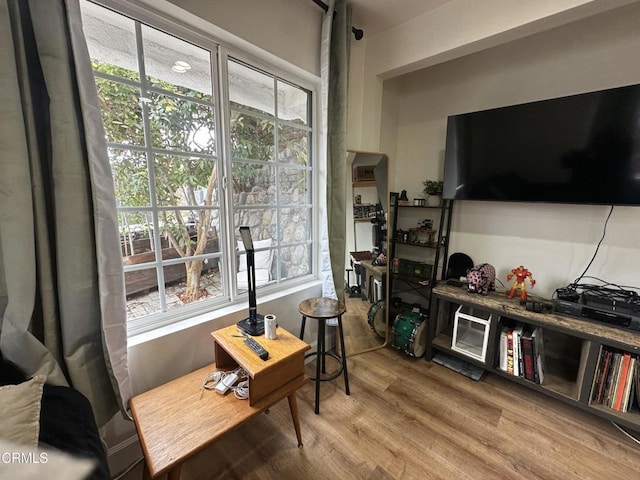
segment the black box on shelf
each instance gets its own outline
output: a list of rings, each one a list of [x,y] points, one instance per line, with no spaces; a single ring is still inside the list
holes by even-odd
[[[401,258],[400,261],[399,270],[401,274],[409,275],[418,277],[423,278],[431,278],[433,270],[433,265],[431,264],[404,259]]]

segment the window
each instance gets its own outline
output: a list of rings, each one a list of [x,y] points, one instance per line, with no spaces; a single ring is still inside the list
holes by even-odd
[[[312,125],[311,116],[312,92],[289,80],[222,52],[214,40],[164,27],[161,18],[141,21],[84,0],[81,4],[84,27],[102,112],[116,195],[126,289],[128,322],[136,328],[161,323],[225,306],[247,292],[246,260],[237,227],[249,225],[255,245],[256,285],[271,288],[313,274]]]
[[[311,270],[311,245],[312,219],[310,142],[309,111],[310,100],[308,92],[250,67],[230,58],[227,63],[229,82],[230,123],[230,149],[232,158],[233,204],[235,216],[235,231],[241,225],[255,226],[251,234],[260,239],[278,239],[275,255],[275,276],[279,281],[308,274]],[[258,261],[256,261],[256,274],[257,284],[261,281]]]

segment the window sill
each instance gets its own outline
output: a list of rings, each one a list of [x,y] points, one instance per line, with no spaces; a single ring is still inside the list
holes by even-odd
[[[207,323],[221,321],[226,317],[231,320],[226,322],[225,326],[235,323],[238,316],[248,311],[248,306],[246,302],[241,302],[217,310],[204,313],[163,325],[152,327],[145,331],[139,332],[129,333],[128,338],[128,346],[129,348],[146,343]],[[315,279],[298,284],[293,285],[287,289],[261,295],[258,301],[258,306],[283,299],[302,290],[322,285],[320,280]]]

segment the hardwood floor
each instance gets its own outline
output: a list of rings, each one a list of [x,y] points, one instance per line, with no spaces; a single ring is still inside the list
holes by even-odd
[[[581,479],[640,478],[640,447],[621,433],[609,422],[491,374],[476,382],[434,363],[409,358],[394,349],[386,348],[349,358],[350,397],[345,395],[343,378],[321,384],[320,416],[313,413],[314,386],[310,383],[298,392],[304,449],[298,449],[287,402],[278,403],[270,412],[251,421],[188,461],[182,469],[182,480],[233,479],[474,479]]]
[[[347,298],[345,300],[346,312],[343,316],[343,326],[345,346],[348,355],[357,352],[361,352],[382,345],[384,339],[377,334],[368,324],[368,315],[371,304],[359,298]],[[335,345],[340,345],[337,341]]]

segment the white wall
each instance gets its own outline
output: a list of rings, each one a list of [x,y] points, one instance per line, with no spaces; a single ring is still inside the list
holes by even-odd
[[[442,178],[447,115],[618,86],[640,82],[640,64],[637,60],[640,49],[640,3],[631,5],[409,74],[384,82],[384,98],[395,99],[390,106],[382,109],[382,117],[397,117],[396,139],[388,143],[383,139],[393,136],[387,131],[381,133],[381,150],[391,155],[394,172],[392,190],[408,189],[409,198],[418,196],[422,188],[421,181],[427,178]],[[469,254],[475,263],[490,262],[496,267],[500,279],[507,285],[506,276],[510,269],[522,264],[529,268],[538,282],[533,292],[549,297],[555,289],[565,285],[580,275],[589,262],[603,231],[604,222],[609,210],[607,206],[590,206],[471,202],[458,202],[455,206],[450,252],[462,251]],[[638,285],[637,272],[640,267],[640,253],[637,240],[640,236],[640,208],[615,207],[600,251],[588,273],[610,282],[625,285]],[[394,128],[388,121],[385,129]]]
[[[356,61],[352,50],[350,95],[354,89],[358,96],[358,101],[350,99],[351,119],[349,126],[349,146],[354,149],[374,151],[384,151],[381,142],[381,129],[385,129],[382,116],[383,81],[509,42],[633,2],[638,0],[541,0],[533,2],[523,2],[499,0],[453,0],[432,11],[371,37],[366,36],[356,50]]]
[[[281,58],[320,77],[319,45],[321,32],[321,22],[324,11],[310,0],[268,0],[168,0],[173,4]]]
[[[494,0],[451,0],[437,8],[368,39],[367,67],[374,75],[387,79],[411,72],[495,46],[509,42],[636,1],[632,0],[540,0],[533,2]]]

